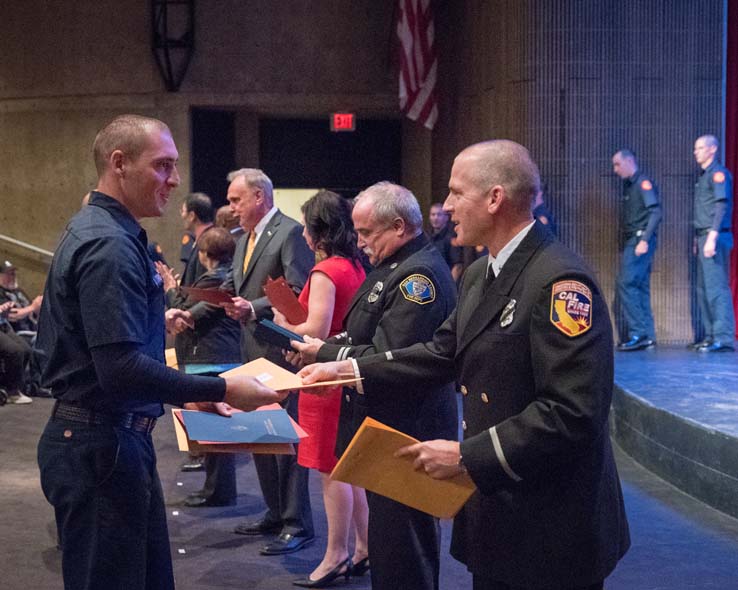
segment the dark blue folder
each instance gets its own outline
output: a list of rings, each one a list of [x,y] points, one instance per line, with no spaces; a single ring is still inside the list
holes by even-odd
[[[210,412],[182,411],[181,415],[183,419],[188,438],[197,441],[202,441],[236,443],[296,443],[300,441],[285,409],[247,412],[238,412],[229,417],[225,417]]]

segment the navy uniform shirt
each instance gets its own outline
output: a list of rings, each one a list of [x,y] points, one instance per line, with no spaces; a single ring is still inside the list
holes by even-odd
[[[38,347],[46,352],[48,360],[44,369],[44,383],[51,387],[55,398],[97,411],[112,412],[134,412],[154,416],[162,415],[162,403],[138,402],[134,391],[125,400],[107,399],[98,381],[90,351],[95,347],[118,343],[132,343],[144,355],[164,363],[164,296],[161,281],[148,254],[146,233],[124,206],[117,201],[99,192],[93,191],[88,205],[70,220],[55,254],[47,280],[39,325]]]
[[[463,262],[461,248],[457,246],[453,245],[452,241],[456,236],[450,223],[446,223],[448,224],[440,231],[436,233],[429,233],[428,236],[431,242],[441,254],[450,269],[454,266]]]
[[[625,240],[636,236],[648,242],[654,234],[661,217],[660,203],[657,189],[653,181],[638,169],[632,177],[624,181],[623,188],[621,211],[621,231]],[[651,223],[651,216],[657,216],[655,220]]]
[[[694,227],[698,233],[706,233],[710,230],[728,232],[731,226],[732,202],[733,195],[732,188],[732,174],[715,158],[712,163],[701,173],[695,186],[694,215]]]

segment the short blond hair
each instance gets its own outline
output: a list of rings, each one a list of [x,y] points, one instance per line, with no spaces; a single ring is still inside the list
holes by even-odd
[[[171,133],[167,125],[158,119],[130,114],[125,114],[115,118],[98,132],[93,143],[93,156],[98,175],[102,176],[107,167],[110,156],[115,150],[119,150],[133,160],[137,159],[146,147],[149,133],[153,130],[164,131]]]

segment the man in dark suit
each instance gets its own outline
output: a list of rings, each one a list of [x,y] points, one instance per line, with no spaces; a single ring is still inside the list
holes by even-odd
[[[210,197],[203,193],[189,193],[182,204],[180,213],[186,232],[194,236],[193,245],[185,265],[180,282],[181,286],[192,286],[197,279],[207,270],[199,260],[196,244],[201,235],[208,229],[213,226],[214,212]]]
[[[446,261],[422,231],[422,214],[414,195],[404,187],[387,182],[380,182],[368,188],[357,197],[352,216],[360,247],[368,256],[374,267],[352,300],[344,321],[345,332],[324,343],[314,339],[301,353],[305,361],[357,358],[427,340],[451,313],[456,303],[456,287]],[[368,542],[373,589],[431,590],[438,587],[440,542],[437,519],[382,496],[368,492],[369,515]],[[451,376],[428,387],[398,382],[389,387],[345,389],[342,403],[337,454],[343,452],[360,424],[367,415],[385,424],[422,440],[457,437],[458,427],[455,394]]]
[[[408,446],[399,453],[414,459],[416,468],[442,480],[467,471],[478,489],[455,519],[451,552],[471,570],[475,590],[548,589],[603,589],[603,581],[629,547],[628,527],[607,425],[613,382],[613,339],[607,306],[592,273],[581,260],[531,217],[531,203],[540,185],[538,170],[524,146],[503,140],[472,145],[457,156],[452,169],[445,209],[452,215],[460,244],[485,244],[490,255],[475,262],[463,276],[457,308],[428,343],[355,360],[355,372],[364,378],[363,387],[382,390],[403,382],[416,389],[458,376],[464,403],[464,441],[436,440]],[[337,371],[351,372],[352,366],[345,362],[307,366],[302,372],[306,382],[325,380]]]
[[[273,203],[273,186],[268,176],[258,169],[241,169],[228,174],[229,186],[227,196],[232,211],[238,217],[245,232],[237,244],[231,273],[221,288],[236,294],[232,303],[226,306],[226,313],[232,318],[241,321],[241,352],[243,361],[247,362],[262,357],[289,368],[279,349],[253,337],[257,319],[272,317],[271,305],[262,288],[268,277],[276,278],[284,276],[288,284],[299,294],[315,261],[302,235],[302,225],[281,213]],[[278,533],[278,537],[260,550],[263,555],[275,555],[295,552],[312,541],[314,537],[308,489],[308,470],[297,464],[295,455],[261,455],[254,455],[254,462],[267,509],[265,516],[259,521],[240,525],[235,529],[238,534],[254,535]],[[297,420],[297,395],[290,395],[284,403],[288,412]],[[191,311],[194,320],[209,312],[206,305],[196,305]]]

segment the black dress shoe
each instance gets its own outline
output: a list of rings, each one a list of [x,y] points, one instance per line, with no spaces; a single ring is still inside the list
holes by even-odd
[[[351,570],[351,576],[356,576],[356,577],[364,575],[370,568],[369,558],[365,557],[356,563],[352,565]]]
[[[309,579],[309,577],[295,580],[291,583],[296,586],[308,588],[321,588],[329,585],[343,575],[347,581],[348,580],[352,570],[351,558],[350,557],[341,562],[324,576],[316,580]]]
[[[700,352],[712,353],[713,352],[731,352],[735,350],[733,345],[728,343],[724,343],[719,341],[715,341],[707,345],[701,347],[697,349],[699,353]]]
[[[188,461],[181,465],[180,471],[185,472],[204,471],[205,469],[204,458]]]
[[[281,533],[275,540],[263,547],[260,551],[260,555],[280,555],[292,553],[297,551],[308,545],[314,541],[314,536],[298,536],[288,533]]]
[[[235,527],[234,532],[237,534],[253,536],[260,535],[276,534],[280,532],[282,528],[281,523],[272,523],[262,519],[258,521],[247,522],[240,524]]]
[[[654,346],[655,342],[651,339],[646,336],[641,336],[637,337],[632,337],[629,341],[619,344],[617,348],[620,351],[631,351],[642,350]]]
[[[688,349],[693,350],[697,350],[700,348],[710,345],[713,342],[709,339],[704,339],[704,340],[697,342],[690,343],[687,347]]]
[[[203,496],[196,493],[190,495],[184,500],[183,504],[188,507],[213,507],[232,506],[236,504],[236,499],[223,499]]]

